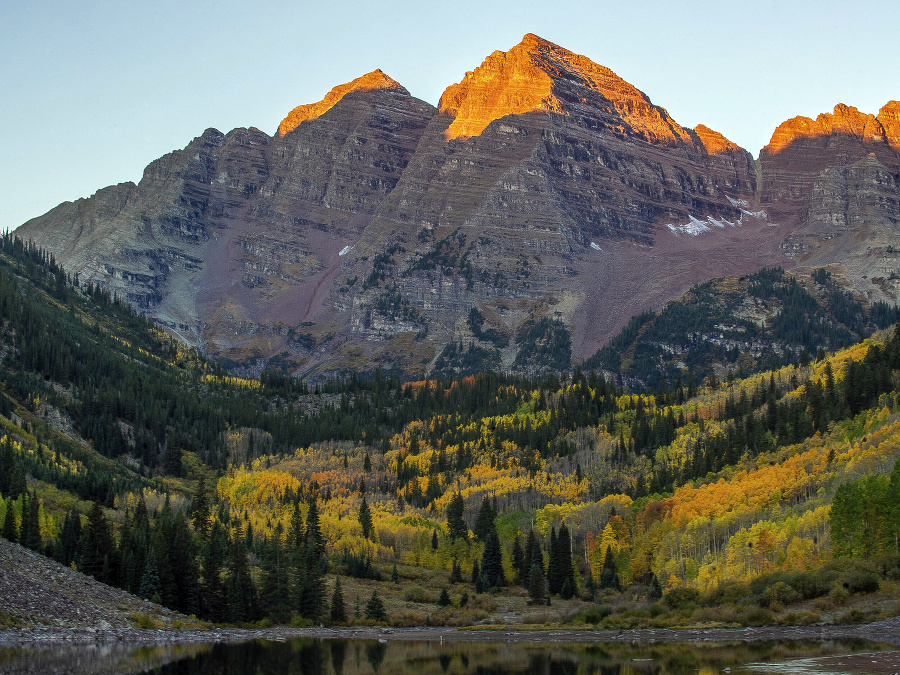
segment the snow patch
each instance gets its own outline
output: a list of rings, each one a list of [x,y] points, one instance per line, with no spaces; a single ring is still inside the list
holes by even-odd
[[[712,231],[712,228],[724,229],[727,227],[740,227],[744,225],[744,216],[765,222],[768,226],[776,226],[776,224],[768,221],[767,213],[764,210],[753,212],[741,208],[741,217],[736,221],[731,221],[724,219],[717,219],[709,215],[705,219],[701,220],[689,214],[689,222],[681,225],[666,224],[666,227],[675,235],[687,234],[693,236],[697,236],[704,233]],[[738,200],[728,199],[734,203]]]
[[[738,207],[742,209],[747,209],[750,205],[748,201],[743,199],[734,199],[726,194],[726,197],[732,206]]]
[[[345,255],[353,249],[353,246],[349,245],[348,245],[341,249],[341,250],[338,255],[342,257],[343,256]]]
[[[598,251],[602,251],[602,249],[599,245],[594,242],[590,242],[590,247],[593,249]]]

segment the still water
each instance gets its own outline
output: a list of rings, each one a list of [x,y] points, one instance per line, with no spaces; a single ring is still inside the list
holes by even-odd
[[[150,673],[161,675],[480,675],[639,675],[739,673],[762,675],[770,673],[847,673],[892,672],[865,666],[876,657],[892,662],[900,652],[893,646],[864,641],[669,643],[648,644],[580,643],[461,642],[297,639],[281,642],[264,640],[237,644],[202,644],[150,647],[131,647],[116,645],[57,648],[0,649],[0,673],[56,673],[78,675]]]

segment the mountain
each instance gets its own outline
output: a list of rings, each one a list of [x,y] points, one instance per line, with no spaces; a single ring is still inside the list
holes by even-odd
[[[897,301],[895,249],[885,243],[896,229],[898,188],[897,105],[889,104],[871,124],[849,108],[812,125],[796,120],[781,126],[756,163],[750,154],[707,126],[686,129],[635,87],[589,59],[530,34],[508,52],[496,52],[444,92],[437,108],[411,96],[400,84],[378,70],[331,90],[322,101],[292,109],[272,137],[257,129],[212,130],[148,166],[140,183],[109,187],[84,200],[63,204],[21,226],[16,233],[51,251],[66,268],[126,298],[142,312],[212,357],[257,373],[264,365],[302,374],[381,367],[419,376],[438,368],[461,372],[460,353],[466,348],[470,367],[544,373],[550,351],[556,364],[593,355],[635,315],[680,296],[691,286],[723,275],[752,273],[765,266],[827,265],[864,299]]]
[[[178,611],[218,623],[329,621],[328,596],[348,614],[349,599],[377,593],[384,598],[392,625],[471,625],[484,619],[520,623],[589,622],[611,630],[666,626],[859,623],[895,616],[900,498],[900,326],[846,349],[743,378],[665,383],[654,393],[628,391],[598,373],[582,371],[540,379],[485,373],[463,378],[402,383],[398,377],[354,375],[314,386],[267,371],[261,380],[236,378],[173,340],[91,283],[73,284],[49,255],[6,234],[0,241],[0,536],[34,552],[0,541],[0,625],[106,623],[112,626],[188,621],[86,580],[70,568]],[[772,312],[782,290],[803,297],[784,272],[771,269],[752,278],[747,293],[733,280],[719,280],[725,305],[732,295],[761,299]],[[554,604],[526,604],[525,586],[544,546],[550,549],[545,579]],[[814,319],[831,320],[812,293],[833,290],[826,272],[818,272],[804,304]],[[438,590],[451,589],[456,606],[438,609]],[[642,338],[658,339],[663,331],[649,322]],[[472,315],[471,325],[487,339],[497,339]],[[830,317],[840,318],[832,297],[824,294]],[[345,601],[330,584],[340,574]],[[836,325],[828,336],[840,341],[846,329]],[[709,306],[696,290],[701,320]],[[625,358],[639,362],[641,341]],[[495,605],[482,604],[491,585]]]

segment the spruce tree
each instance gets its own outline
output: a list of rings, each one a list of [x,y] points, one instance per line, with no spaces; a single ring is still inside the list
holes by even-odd
[[[612,551],[611,546],[607,546],[602,570],[599,585],[601,589],[610,589],[621,590],[621,586],[617,571],[617,569]]]
[[[515,571],[516,582],[522,583],[524,576],[522,573],[522,569],[524,565],[524,552],[522,548],[519,534],[517,533],[514,539],[512,550],[512,557],[513,567]]]
[[[455,539],[459,537],[465,540],[468,535],[468,529],[464,519],[464,500],[458,491],[451,499],[446,511],[448,533],[451,539]]]
[[[527,538],[522,561],[522,565],[519,570],[521,582],[523,586],[528,587],[528,580],[530,576],[531,567],[535,560],[536,550],[539,554],[540,549],[534,530],[530,530]],[[543,567],[543,560],[541,555],[539,564]]]
[[[437,550],[439,546],[439,541],[437,532],[434,528],[431,540],[431,546],[432,550]]]
[[[480,541],[486,541],[488,536],[495,528],[494,520],[495,516],[490,499],[484,494],[480,508],[475,521],[474,531],[476,539]]]
[[[15,543],[19,540],[18,532],[19,530],[16,515],[14,511],[14,502],[11,497],[6,500],[6,514],[3,525],[2,536],[9,541]]]
[[[555,594],[559,592],[563,583],[559,555],[559,549],[556,532],[555,528],[551,528],[549,547],[549,553],[547,575],[548,588],[551,594]]]
[[[358,517],[359,522],[362,528],[362,534],[365,539],[369,539],[372,532],[373,523],[369,507],[366,500],[365,496],[363,496],[359,510]]]
[[[343,623],[347,621],[347,615],[342,593],[339,576],[336,576],[331,602],[330,613],[330,617],[331,623]]]
[[[450,606],[451,600],[447,588],[443,587],[440,595],[438,601],[438,605],[442,607]]]
[[[372,595],[366,604],[365,611],[365,617],[370,620],[379,621],[387,621],[387,614],[385,606],[377,591],[373,591]]]
[[[204,617],[215,622],[225,621],[227,617],[227,594],[225,585],[222,579],[223,562],[226,554],[227,544],[227,537],[217,519],[211,527],[210,536],[203,550],[200,569],[201,611]]]
[[[142,597],[155,603],[160,604],[162,600],[160,582],[155,553],[151,549],[147,555],[144,570],[141,579],[139,594]]]
[[[454,557],[452,565],[451,573],[449,579],[451,583],[461,583],[463,579],[462,574],[461,567],[458,559]]]
[[[209,535],[211,516],[210,500],[205,485],[205,478],[201,473],[198,484],[193,496],[191,511],[192,511],[192,523],[196,531],[201,534],[204,539]]]
[[[530,573],[528,579],[528,587],[530,604],[544,604],[546,596],[546,582],[542,566],[535,561],[531,567]]]
[[[391,578],[391,582],[397,584],[395,583],[399,583],[399,573],[395,562],[392,569]]]
[[[477,559],[473,561],[473,566],[470,578],[471,583],[476,584],[480,575],[480,569],[479,564]]]
[[[496,530],[493,530],[487,534],[487,538],[482,556],[481,569],[481,575],[484,579],[485,589],[498,588],[505,585],[505,577],[502,564],[502,550]]]

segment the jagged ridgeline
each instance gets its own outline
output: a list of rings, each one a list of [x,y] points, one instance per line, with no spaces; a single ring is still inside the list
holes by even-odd
[[[583,369],[601,369],[619,376],[634,386],[664,387],[694,390],[693,382],[712,376],[721,380],[731,371],[741,377],[760,370],[801,361],[807,363],[819,353],[847,347],[900,320],[900,308],[882,301],[865,304],[841,287],[827,269],[819,268],[804,276],[794,276],[779,268],[766,268],[755,274],[717,279],[695,286],[680,299],[667,304],[660,313],[647,312],[632,318],[622,332],[583,364]]]
[[[623,389],[595,372],[578,371],[537,380],[482,373],[461,378],[410,382],[373,374],[311,384],[268,372],[259,380],[234,378],[193,351],[182,348],[104,290],[70,279],[49,255],[7,235],[0,250],[0,306],[2,321],[2,439],[0,439],[0,534],[103,580],[179,610],[218,621],[390,621],[401,624],[468,623],[491,617],[493,593],[544,609],[547,593],[609,627],[700,621],[709,605],[742,623],[788,619],[793,604],[821,599],[814,613],[807,605],[803,621],[840,619],[847,612],[861,612],[848,620],[863,620],[889,610],[880,602],[860,609],[859,594],[890,592],[899,573],[896,523],[900,469],[900,326],[842,350],[818,350],[789,364],[728,382],[665,387],[650,394]],[[835,295],[826,274],[797,287],[777,269],[744,281],[760,288],[751,299],[803,290],[833,314],[846,298]],[[554,323],[535,321],[535,353],[561,343],[553,337]],[[847,322],[824,334],[830,341],[858,335]],[[482,340],[503,340],[471,313]],[[621,602],[622,613],[592,601]]]

